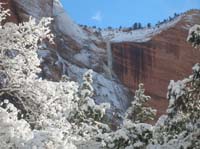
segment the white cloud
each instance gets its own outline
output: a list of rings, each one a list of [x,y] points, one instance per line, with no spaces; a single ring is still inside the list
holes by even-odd
[[[102,21],[102,13],[99,11],[97,11],[94,16],[91,17],[91,19],[95,21],[100,22]]]

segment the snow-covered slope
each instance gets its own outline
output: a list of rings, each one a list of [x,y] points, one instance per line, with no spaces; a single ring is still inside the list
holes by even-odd
[[[163,24],[158,27],[147,28],[135,30],[129,31],[128,32],[116,29],[105,29],[100,32],[105,40],[108,39],[112,42],[144,42],[148,41],[154,36],[169,28],[174,26],[177,22],[179,22],[182,17],[183,16],[180,16],[174,19],[174,20]]]
[[[88,36],[87,36],[86,32],[85,32],[75,23],[74,22],[68,15],[65,11],[62,5],[59,0],[54,0],[53,7],[53,17],[55,20],[56,25],[60,31],[61,32],[66,35],[70,36],[71,37],[78,42],[80,42],[78,43],[85,41],[83,40],[88,40]]]
[[[105,76],[105,75],[94,72],[93,74],[93,78],[94,82],[93,86],[95,90],[95,98],[97,103],[108,102],[110,103],[113,109],[110,110],[114,112],[116,110],[122,112],[127,108],[130,103],[130,100],[127,100],[128,89],[126,88],[120,83],[115,80],[110,79],[106,77]],[[88,70],[86,68],[82,68],[75,66],[77,65],[69,64],[68,71],[69,69],[69,76],[72,78],[77,78],[78,82],[82,82],[82,78],[83,74]],[[127,94],[124,94],[125,93]]]

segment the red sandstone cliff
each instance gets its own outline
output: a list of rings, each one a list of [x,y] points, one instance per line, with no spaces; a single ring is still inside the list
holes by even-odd
[[[158,111],[159,115],[164,113],[168,105],[168,101],[166,99],[167,88],[170,80],[178,80],[188,76],[191,72],[191,68],[195,63],[200,62],[200,52],[192,48],[191,45],[186,42],[189,27],[195,24],[200,24],[200,11],[196,10],[188,12],[182,16],[180,20],[174,26],[169,28],[154,36],[149,41],[140,43],[134,42],[126,42],[112,43],[113,63],[113,67],[114,71],[123,83],[133,91],[137,88],[140,82],[144,83],[146,89],[146,93],[150,95],[153,99],[150,103],[152,107],[155,107]]]

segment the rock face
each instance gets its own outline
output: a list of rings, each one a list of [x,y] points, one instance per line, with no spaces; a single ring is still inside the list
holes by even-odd
[[[173,26],[152,37],[150,41],[140,43],[134,42],[124,42],[112,43],[113,63],[113,67],[114,71],[123,83],[133,91],[138,87],[138,83],[144,83],[146,89],[146,93],[152,97],[151,106],[155,107],[158,111],[159,115],[164,113],[166,108],[168,104],[166,98],[167,88],[170,80],[178,80],[188,76],[191,72],[191,68],[195,63],[200,62],[200,52],[192,48],[191,45],[186,42],[189,27],[195,24],[200,23],[200,11],[194,10],[186,13],[187,14],[182,15],[180,20]]]

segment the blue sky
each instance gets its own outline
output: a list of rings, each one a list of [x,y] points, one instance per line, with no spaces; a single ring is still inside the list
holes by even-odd
[[[62,3],[65,9],[70,16],[76,23],[83,24],[91,26],[105,27],[110,26],[114,27],[125,26],[131,26],[135,22],[141,22],[144,26],[149,22],[153,24],[157,23],[157,22],[167,18],[174,15],[175,11],[177,13],[184,12],[189,9],[194,8],[200,9],[200,0],[61,0]]]

